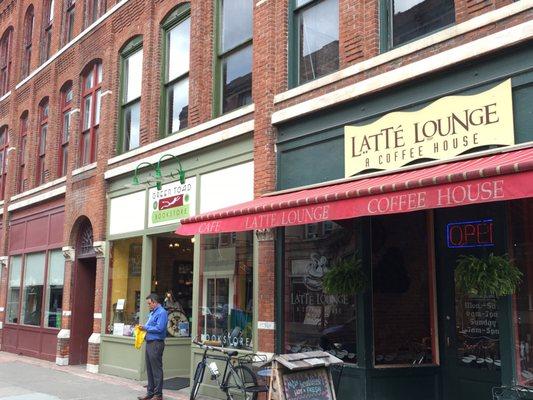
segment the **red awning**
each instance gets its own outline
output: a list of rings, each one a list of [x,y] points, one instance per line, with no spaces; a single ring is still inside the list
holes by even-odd
[[[409,212],[425,209],[450,207],[481,203],[533,197],[533,147],[522,149],[384,175],[355,179],[347,182],[258,198],[252,201],[215,211],[184,219],[176,232],[181,235],[205,234],[263,229],[283,226],[298,225],[323,221],[346,219],[363,216]]]

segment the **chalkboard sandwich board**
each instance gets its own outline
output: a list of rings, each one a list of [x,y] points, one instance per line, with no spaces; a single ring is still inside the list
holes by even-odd
[[[314,352],[280,355],[274,357],[272,368],[272,376],[269,394],[269,400],[336,400],[331,374],[328,368],[330,365],[343,364],[341,360],[327,353],[319,351]]]

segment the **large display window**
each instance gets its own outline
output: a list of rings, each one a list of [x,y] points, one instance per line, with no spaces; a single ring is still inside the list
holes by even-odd
[[[19,312],[20,296],[20,291],[22,263],[22,256],[13,256],[10,260],[9,283],[8,287],[7,302],[7,322],[17,324],[19,321],[18,316]]]
[[[288,354],[316,350],[327,351],[348,363],[357,363],[356,332],[356,295],[351,293],[343,294],[328,294],[324,288],[324,274],[344,262],[351,262],[359,257],[357,220],[347,220],[336,222],[326,222],[314,224],[287,227],[285,232],[285,350]]]
[[[141,299],[140,292],[142,264],[142,237],[137,237],[123,240],[118,240],[111,243],[111,257],[109,267],[109,288],[106,332],[114,335],[123,336],[133,336],[133,329],[135,325],[139,323]]]
[[[390,215],[371,218],[372,234],[372,259],[374,354],[376,366],[412,366],[435,363],[434,350],[436,345],[432,331],[435,317],[434,312],[433,270],[432,257],[429,253],[428,234],[432,228],[428,221],[428,214],[424,212],[406,214]]]
[[[238,233],[224,233],[216,235],[206,235],[201,237],[201,243],[199,285],[199,302],[200,306],[199,313],[198,331],[203,341],[218,346],[251,349],[253,345],[252,337],[253,311],[253,239],[252,232],[240,232]]]

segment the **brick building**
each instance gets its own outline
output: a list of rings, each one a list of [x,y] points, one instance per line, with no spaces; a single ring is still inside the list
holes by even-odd
[[[268,210],[284,193],[261,197],[278,189],[303,202],[301,188],[309,184],[332,189],[341,180],[389,169],[395,153],[383,154],[386,161],[345,174],[345,126],[366,126],[397,111],[416,113],[442,100],[450,113],[455,112],[450,96],[491,96],[497,86],[512,99],[514,128],[505,139],[483,141],[446,156],[478,157],[481,165],[496,145],[507,145],[502,157],[523,162],[511,178],[528,182],[521,171],[530,167],[532,76],[533,1],[463,1],[242,0],[224,1],[4,0],[0,2],[0,130],[2,218],[0,288],[0,349],[70,364],[87,364],[87,369],[140,379],[144,377],[143,353],[132,349],[131,327],[148,315],[142,301],[152,290],[162,295],[173,319],[165,361],[166,375],[188,375],[198,356],[188,336],[249,350],[268,352],[296,352],[321,348],[332,352],[352,365],[343,372],[340,398],[350,398],[353,386],[365,398],[402,398],[417,390],[427,398],[472,398],[461,382],[473,382],[477,394],[499,383],[528,382],[533,376],[529,360],[530,333],[529,317],[521,302],[529,293],[531,206],[531,181],[506,198],[508,211],[492,210],[502,221],[513,217],[526,222],[513,228],[525,278],[519,296],[498,301],[500,334],[478,343],[497,352],[470,353],[471,343],[449,327],[443,316],[451,313],[450,277],[434,266],[451,255],[439,252],[417,257],[424,246],[437,248],[438,227],[432,221],[449,218],[429,213],[412,217],[428,230],[408,231],[424,245],[407,250],[399,244],[404,214],[372,220],[367,214],[342,214],[343,226],[329,220],[327,213],[287,216],[288,220],[266,223],[268,216],[239,227],[221,228],[227,215],[212,211],[255,199]],[[323,294],[322,278],[330,263],[351,253],[342,249],[359,246],[367,273],[374,277],[374,292],[334,298]],[[436,166],[420,163],[439,157],[414,157],[394,165],[422,173]],[[478,363],[478,369],[454,368],[457,359],[464,364]],[[456,116],[457,126],[481,125]],[[469,220],[461,206],[451,218]],[[367,197],[375,194],[369,186],[356,189]],[[443,162],[457,173],[467,166]],[[493,108],[486,108],[485,122],[492,123]],[[379,207],[377,214],[405,212]],[[367,141],[365,152],[379,151]],[[490,310],[495,304],[488,301],[479,306]],[[389,172],[395,191],[401,186]],[[175,236],[176,229],[195,237]],[[196,215],[208,225],[194,225]],[[379,243],[393,250],[379,253]],[[390,269],[391,258],[401,266]],[[401,312],[388,306],[400,303]],[[206,383],[205,392],[216,394]]]

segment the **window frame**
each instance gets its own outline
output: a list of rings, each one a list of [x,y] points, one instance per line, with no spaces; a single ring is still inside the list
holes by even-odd
[[[14,30],[12,25],[5,30],[0,41],[0,96],[4,95],[9,92],[10,86],[10,79],[12,60],[12,56],[13,34]]]
[[[175,8],[161,23],[161,40],[163,52],[161,68],[161,82],[160,109],[161,121],[159,129],[161,138],[171,135],[189,127],[187,121],[187,126],[173,133],[170,128],[168,94],[169,88],[173,86],[179,82],[189,78],[190,72],[190,57],[189,60],[189,66],[188,71],[168,81],[169,63],[169,32],[187,19],[191,18],[190,3],[184,3]],[[189,54],[190,52],[191,36],[189,32]],[[189,87],[188,100],[190,100],[190,85]]]
[[[63,45],[69,43],[73,38],[75,19],[76,0],[64,0],[64,16],[62,37],[62,41]]]
[[[124,98],[127,89],[126,60],[139,51],[143,51],[143,70],[144,68],[144,57],[143,36],[139,35],[129,40],[120,52],[120,77],[119,82],[120,86],[119,95],[119,107],[117,145],[116,150],[117,154],[124,154],[134,149],[126,149],[125,146],[126,140],[124,119],[126,110],[137,103],[139,103],[139,110],[141,111],[142,96],[143,94],[142,85],[144,74],[141,78],[141,91],[140,96],[128,101],[127,102]],[[139,125],[139,147],[141,146],[140,142],[140,132],[141,128]]]
[[[73,90],[73,85],[71,80],[64,85],[60,95],[60,105],[61,115],[59,140],[58,177],[61,177],[66,175],[68,168],[68,149],[71,131],[72,131],[72,116]],[[65,132],[65,118],[68,114],[69,120],[68,132]],[[68,100],[69,91],[72,97]],[[67,155],[65,158],[65,151],[67,151]]]
[[[23,49],[21,75],[22,79],[26,78],[29,74],[31,69],[31,63],[33,35],[33,30],[35,21],[34,8],[31,4],[27,9],[24,19],[23,34],[24,32],[23,41]]]
[[[222,65],[223,61],[239,51],[243,50],[249,46],[252,48],[252,61],[253,59],[253,22],[254,2],[252,5],[252,32],[249,38],[222,52],[222,42],[223,38],[222,31],[222,24],[223,13],[222,0],[216,0],[215,5],[215,33],[216,33],[214,45],[214,62],[215,66],[214,71],[213,110],[213,117],[217,117],[236,110],[242,107],[240,107],[224,112],[223,108],[224,102],[223,96],[224,92],[223,87],[223,79],[222,75],[223,71]],[[252,75],[252,84],[251,88],[252,94],[252,100],[250,104],[254,104],[253,95],[253,64],[251,71]]]
[[[102,16],[106,12],[107,8],[107,0],[85,0],[85,9],[84,16],[85,14],[84,23],[84,27],[86,28],[92,24]]]
[[[9,145],[9,128],[7,124],[0,127],[0,133],[4,133],[4,141],[0,143],[0,151],[3,155],[2,160],[0,166],[0,200],[4,200],[5,196],[5,187],[7,180],[7,160]]]
[[[79,163],[79,167],[91,164],[96,161],[96,153],[98,136],[98,132],[100,125],[100,118],[96,113],[96,106],[101,99],[97,98],[101,95],[103,75],[103,63],[99,60],[91,63],[83,70],[81,82],[82,86],[80,101],[81,116],[79,124],[80,128]],[[85,129],[84,125],[85,117],[85,100],[90,97],[91,99],[91,106],[89,120],[89,128]],[[90,147],[88,160],[84,160],[85,146],[84,135],[89,134],[89,143]],[[85,87],[89,76],[93,76],[93,85],[89,88]],[[102,80],[100,80],[100,71],[102,76]]]
[[[27,177],[25,177],[26,156],[27,145],[28,129],[29,115],[28,111],[24,111],[21,115],[19,119],[19,139],[18,166],[17,165],[18,171],[17,188],[16,192],[19,194],[24,191],[24,182]]]
[[[39,121],[38,144],[37,153],[36,176],[36,187],[41,185],[45,183],[46,178],[45,174],[46,148],[46,144],[48,132],[49,109],[49,99],[45,98],[40,102],[39,107]]]
[[[300,83],[300,78],[299,74],[300,68],[300,56],[299,52],[301,37],[299,27],[299,22],[301,13],[319,4],[326,0],[300,0],[304,3],[298,6],[296,4],[296,0],[289,0],[289,17],[288,30],[289,34],[288,67],[288,88],[291,89],[313,81],[329,74],[321,76],[303,83]],[[340,41],[340,7],[339,9],[338,21],[339,29],[339,43]],[[339,62],[340,60],[340,42],[339,44]]]
[[[42,64],[48,60],[50,56],[51,50],[52,33],[54,13],[54,0],[45,0],[43,4],[42,19],[41,30],[40,53],[40,64]]]

